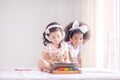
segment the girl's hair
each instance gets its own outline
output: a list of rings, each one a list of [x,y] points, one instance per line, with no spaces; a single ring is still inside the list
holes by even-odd
[[[65,36],[65,40],[66,42],[70,40],[69,39],[73,37],[74,34],[79,33],[83,34],[83,36],[84,44],[88,39],[89,41],[90,35],[90,31],[88,29],[88,31],[84,33],[79,29],[70,30],[72,27],[74,22],[69,23],[65,28],[65,31],[66,35]],[[81,22],[79,23],[79,27],[83,26],[83,25],[87,26],[85,23]]]
[[[45,31],[44,30],[43,37],[43,43],[45,46],[49,43],[53,43],[49,40],[49,36],[51,32],[54,32],[59,30],[59,32],[60,30],[63,36],[66,34],[64,34],[64,30],[63,30],[61,25],[60,27],[60,24],[56,22],[51,22],[53,23],[48,24]],[[61,39],[61,42],[59,44],[59,48],[62,46],[60,45],[62,41]],[[46,31],[46,30],[49,32],[48,34]],[[51,28],[51,26],[52,26],[52,27]]]

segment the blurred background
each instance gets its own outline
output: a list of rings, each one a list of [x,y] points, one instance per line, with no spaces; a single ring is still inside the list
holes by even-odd
[[[119,70],[120,72],[120,48],[119,50],[120,44],[119,36],[120,32],[119,23],[120,19],[119,12],[119,4],[120,4],[119,0],[0,0],[0,69],[8,69],[22,67],[29,67],[31,68],[38,67],[38,61],[40,60],[41,56],[41,49],[43,45],[42,42],[42,34],[45,29],[46,26],[51,22],[55,21],[61,24],[63,27],[75,20],[86,23],[88,26],[91,32],[91,37],[89,41],[85,44],[83,54],[83,67],[86,68],[109,68],[115,70]]]

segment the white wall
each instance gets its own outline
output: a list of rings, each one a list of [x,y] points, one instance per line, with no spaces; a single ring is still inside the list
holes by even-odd
[[[42,34],[47,24],[53,21],[59,22],[60,24],[64,26],[70,22],[74,20],[79,20],[80,22],[81,18],[82,14],[81,15],[82,7],[82,0],[0,0],[0,68],[5,68],[24,67],[37,67],[39,58],[40,60],[41,55],[40,51],[42,47]]]

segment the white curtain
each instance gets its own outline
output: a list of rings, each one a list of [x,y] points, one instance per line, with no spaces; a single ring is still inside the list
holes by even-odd
[[[119,53],[120,55],[119,51],[120,53],[119,46],[120,46],[119,43],[120,40],[118,38],[120,37],[118,37],[120,33],[120,31],[118,31],[119,26],[117,22],[118,21],[120,21],[116,18],[119,16],[115,14],[120,14],[115,12],[119,12],[117,10],[118,6],[115,5],[118,3],[117,0],[97,0],[96,5],[97,3],[96,8],[96,58],[97,56],[96,60],[97,64],[96,66],[99,68],[106,68],[118,71],[120,67],[119,60],[120,62],[119,56],[120,58]]]
[[[95,49],[96,51],[95,43],[96,45],[95,40],[95,31],[96,33],[95,27],[96,29],[95,25],[95,21],[96,15],[95,17],[96,11],[95,13],[96,4],[96,0],[82,0],[82,4],[83,2],[82,7],[82,12],[81,10],[82,14],[81,18],[82,20],[81,21],[86,23],[88,26],[90,30],[91,34],[90,40],[87,42],[86,42],[84,46],[83,58],[82,62],[83,60],[83,67],[89,67],[87,68],[93,67],[91,68],[96,67],[96,63],[95,58],[96,60],[96,56]]]
[[[119,29],[120,23],[119,25],[120,21],[119,23],[120,19],[120,15],[119,17],[120,13],[119,15],[120,8],[119,10],[120,5],[120,1],[118,0],[112,0],[110,1],[114,3],[112,3],[113,7],[114,17],[113,21],[114,23],[114,27],[112,28],[113,30],[108,32],[110,33],[107,35],[107,57],[108,55],[107,61],[107,65],[106,63],[107,67],[108,68],[116,71],[120,71],[120,34],[119,36],[120,32],[120,27]]]

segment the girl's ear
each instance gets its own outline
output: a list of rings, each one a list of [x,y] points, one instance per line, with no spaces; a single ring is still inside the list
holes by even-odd
[[[69,41],[72,42],[72,38],[69,38]]]

